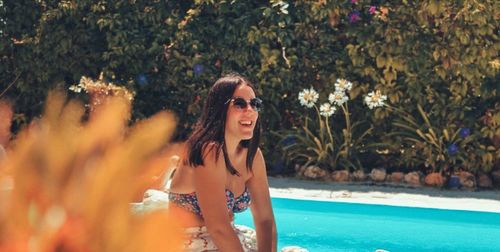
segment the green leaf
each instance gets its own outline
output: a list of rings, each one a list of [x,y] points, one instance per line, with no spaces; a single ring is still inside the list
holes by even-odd
[[[378,68],[382,68],[386,66],[386,58],[381,54],[379,54],[376,58],[376,64]]]

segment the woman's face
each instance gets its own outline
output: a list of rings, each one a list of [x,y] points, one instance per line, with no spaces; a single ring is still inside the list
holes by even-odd
[[[251,139],[253,135],[253,131],[255,127],[256,122],[258,118],[258,112],[250,104],[252,100],[256,98],[255,94],[251,87],[244,84],[240,84],[236,89],[229,103],[226,120],[226,136],[233,136],[236,138],[243,140]],[[240,98],[242,98],[246,103],[245,105]],[[255,105],[255,100],[251,103]]]

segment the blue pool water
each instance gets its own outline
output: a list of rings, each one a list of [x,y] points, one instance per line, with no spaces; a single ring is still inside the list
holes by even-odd
[[[397,251],[500,251],[500,213],[436,209],[348,203],[273,198],[272,202],[278,230],[278,248],[291,245],[298,245],[307,249],[311,252],[352,251],[374,251],[378,249],[384,249],[392,252]],[[253,227],[250,210],[236,216],[235,224],[241,224]]]

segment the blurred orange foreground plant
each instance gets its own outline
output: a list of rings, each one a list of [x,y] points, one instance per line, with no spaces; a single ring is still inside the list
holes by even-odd
[[[131,215],[128,205],[149,180],[143,179],[158,175],[158,168],[167,165],[153,162],[165,161],[160,156],[170,151],[163,151],[174,129],[175,121],[171,114],[162,112],[131,127],[127,126],[130,115],[130,100],[119,97],[112,97],[90,114],[88,121],[83,120],[85,111],[83,104],[74,100],[67,101],[66,96],[61,92],[51,92],[48,97],[44,114],[42,118],[33,122],[10,143],[11,148],[6,159],[0,165],[0,251],[180,251],[181,237],[179,220],[170,215],[166,209],[139,216]]]

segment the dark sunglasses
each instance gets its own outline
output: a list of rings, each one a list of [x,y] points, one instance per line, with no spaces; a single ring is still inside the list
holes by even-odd
[[[226,103],[232,102],[233,106],[234,106],[238,109],[244,110],[243,109],[247,108],[248,105],[250,105],[253,110],[257,112],[261,111],[263,104],[262,100],[258,98],[253,98],[248,102],[244,99],[241,97],[233,97],[235,98],[230,98]]]

